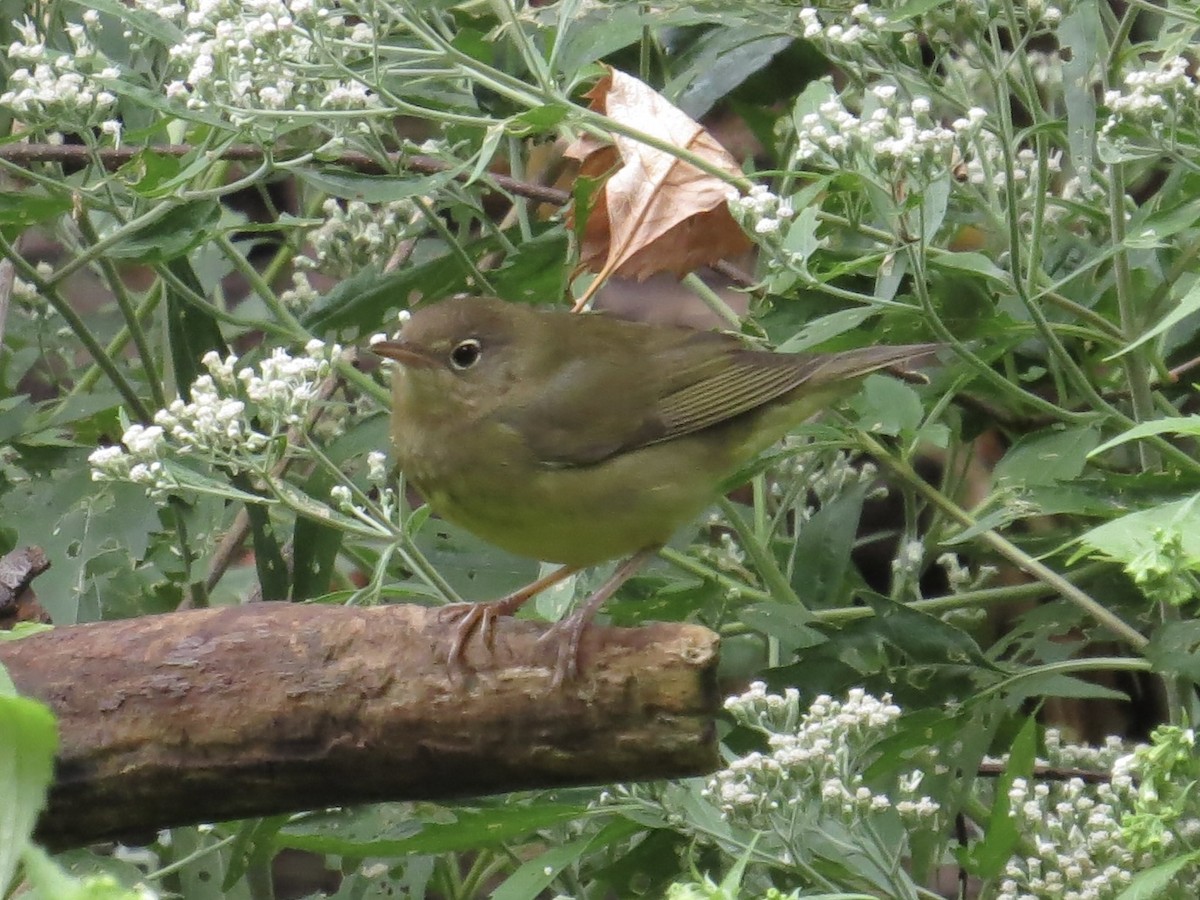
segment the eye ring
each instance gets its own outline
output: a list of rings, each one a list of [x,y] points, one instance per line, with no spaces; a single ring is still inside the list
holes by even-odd
[[[481,344],[478,339],[470,338],[460,342],[450,351],[450,360],[453,367],[459,370],[466,370],[475,364],[481,356]]]

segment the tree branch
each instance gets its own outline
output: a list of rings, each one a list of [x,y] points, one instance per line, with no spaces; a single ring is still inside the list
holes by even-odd
[[[0,645],[0,657],[21,692],[46,702],[59,717],[60,743],[55,782],[37,836],[54,849],[178,825],[383,800],[452,798],[521,789],[697,775],[719,767],[713,718],[719,707],[715,676],[718,637],[700,626],[659,623],[638,629],[592,628],[584,637],[580,681],[551,690],[555,645],[538,641],[546,626],[507,618],[499,621],[491,653],[472,639],[464,672],[452,673],[445,663],[452,630],[439,610],[407,605],[359,608],[262,602],[61,628]]]

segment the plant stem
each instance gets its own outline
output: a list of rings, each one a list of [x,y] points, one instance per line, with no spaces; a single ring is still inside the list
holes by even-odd
[[[743,548],[755,566],[772,596],[775,600],[804,607],[805,605],[783,574],[765,542],[756,535],[753,529],[743,518],[733,503],[723,496],[718,502],[720,509],[736,532]]]
[[[1138,630],[1121,619],[1062,575],[1034,558],[992,529],[979,532],[979,538],[1001,556],[1023,571],[1052,587],[1067,600],[1073,603],[1119,638],[1140,652],[1150,642]],[[971,515],[921,478],[906,461],[897,458],[869,434],[860,433],[860,440],[864,450],[925,498],[948,517],[966,528],[975,528],[979,525]]]

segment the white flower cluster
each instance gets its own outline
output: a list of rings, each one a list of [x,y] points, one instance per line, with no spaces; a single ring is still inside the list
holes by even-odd
[[[369,23],[355,21],[341,5],[331,0],[145,0],[141,6],[183,29],[185,38],[168,52],[177,79],[167,84],[166,95],[194,109],[216,108],[228,112],[236,125],[266,124],[274,120],[251,112],[309,112],[376,109],[379,99],[360,82],[332,76],[333,66],[320,65],[331,43],[346,43],[350,48],[342,63],[350,66],[374,41]]]
[[[1131,752],[1132,747],[1116,735],[1107,737],[1104,744],[1100,747],[1065,742],[1061,732],[1054,728],[1047,728],[1043,736],[1047,757],[1047,764],[1062,767],[1073,767],[1098,771],[1111,770],[1118,760]]]
[[[1124,807],[1117,784],[1099,784],[1090,789],[1079,777],[1054,786],[1041,782],[1031,787],[1024,779],[1016,779],[1009,793],[1010,813],[1024,834],[1031,834],[1036,856],[1015,857],[1007,863],[997,900],[1023,900],[1028,897],[1054,897],[1063,900],[1103,900],[1115,897],[1129,884],[1136,869],[1146,863],[1124,846],[1119,813]]]
[[[809,7],[802,8],[798,13],[803,38],[826,47],[852,48],[861,44],[878,42],[882,36],[882,31],[888,24],[888,19],[872,9],[871,4],[859,3],[851,9],[848,16],[837,22],[826,23],[816,9]]]
[[[381,264],[401,240],[408,236],[411,226],[422,219],[418,209],[411,201],[403,200],[380,204],[370,204],[355,200],[343,204],[332,198],[325,201],[322,208],[326,220],[308,235],[315,259],[303,257],[297,260],[298,265],[314,269],[319,268],[328,274],[348,276],[373,263]]]
[[[963,35],[980,34],[995,20],[1005,16],[1006,5],[996,0],[971,0],[925,5],[931,8],[917,15],[904,0],[879,0],[879,2],[856,4],[835,19],[832,11],[805,6],[797,12],[796,27],[797,34],[814,43],[835,60],[844,61],[863,55],[873,57],[877,63],[887,62],[888,50],[897,42],[915,51],[923,34],[933,46],[961,46]],[[1062,20],[1064,4],[1054,5],[1041,0],[1029,0],[1021,4],[1009,7],[1031,32],[1053,29]],[[886,13],[895,13],[895,23]]]
[[[1035,900],[1044,896],[1064,900],[1111,900],[1121,895],[1137,873],[1193,852],[1200,846],[1200,816],[1193,796],[1196,768],[1194,731],[1166,725],[1155,732],[1150,743],[1131,748],[1112,736],[1099,748],[1065,744],[1057,731],[1047,730],[1045,741],[1050,766],[1079,766],[1110,773],[1107,782],[1089,785],[1079,778],[1033,785],[1016,778],[1009,793],[1010,815],[1028,837],[1034,853],[1011,858],[1006,866],[997,900]],[[1200,888],[1200,867],[1193,864],[1179,871],[1170,886],[1179,893],[1160,891],[1161,896],[1196,896]]]
[[[310,308],[321,296],[319,291],[314,287],[307,274],[301,271],[293,270],[292,275],[292,287],[280,292],[279,299],[290,311],[297,312]],[[306,258],[298,256],[297,260],[298,264]]]
[[[214,351],[202,358],[209,374],[198,377],[191,385],[189,402],[179,398],[155,414],[153,426],[131,425],[122,436],[122,446],[101,447],[89,456],[93,481],[122,480],[145,485],[156,494],[178,485],[163,463],[169,450],[181,455],[199,455],[240,472],[256,454],[260,454],[289,427],[303,422],[318,394],[320,382],[329,374],[333,361],[341,354],[341,347],[314,340],[307,344],[303,355],[293,356],[279,347],[255,367],[238,368],[238,357],[231,355],[223,359]]]
[[[995,566],[987,565],[980,566],[977,571],[973,574],[969,566],[963,564],[956,553],[946,552],[937,557],[936,563],[944,569],[949,587],[953,593],[960,593],[979,589],[996,575],[998,570]]]
[[[794,209],[789,201],[780,198],[763,185],[754,185],[745,197],[733,191],[728,196],[729,209],[736,217],[750,225],[755,234],[766,235],[778,232],[783,222],[791,219],[794,215]]]
[[[1148,128],[1157,136],[1163,136],[1173,127],[1186,122],[1195,123],[1200,102],[1200,85],[1189,72],[1190,62],[1186,57],[1176,56],[1156,61],[1151,67],[1129,73],[1124,77],[1123,90],[1113,89],[1105,93],[1104,102],[1111,112],[1100,132],[1106,137],[1125,123]]]
[[[706,791],[728,819],[753,827],[766,829],[775,813],[790,819],[820,810],[852,823],[872,814],[895,808],[904,818],[927,819],[936,815],[941,807],[930,798],[916,796],[922,778],[916,771],[899,779],[895,791],[899,802],[866,786],[862,774],[870,760],[873,746],[890,732],[901,711],[887,695],[878,699],[860,689],[851,690],[843,702],[824,695],[817,697],[805,713],[800,713],[798,692],[789,688],[783,696],[767,693],[764,683],[755,682],[746,693],[729,699],[724,706],[742,723],[766,733],[770,752],[754,752],[737,760],[714,777]]]
[[[888,182],[911,178],[929,182],[947,171],[959,160],[968,156],[973,138],[980,130],[986,112],[973,108],[965,118],[956,119],[949,128],[936,123],[931,116],[931,103],[927,98],[917,97],[909,101],[900,100],[895,85],[883,84],[871,88],[868,94],[869,108],[860,117],[847,110],[839,98],[833,97],[820,104],[817,111],[804,114],[797,123],[796,163],[816,161],[841,169],[863,169],[877,174]]]
[[[45,38],[30,19],[12,23],[21,38],[8,46],[7,56],[10,61],[25,64],[14,69],[8,80],[9,89],[0,96],[0,106],[9,109],[18,118],[38,127],[48,127],[58,131],[100,126],[103,132],[119,140],[121,122],[110,118],[117,103],[117,96],[104,86],[105,81],[119,79],[120,70],[101,55],[93,43],[92,34],[99,24],[99,15],[92,9],[83,14],[82,24],[74,23],[67,25],[66,34],[73,48],[72,52],[54,51],[47,47]]]

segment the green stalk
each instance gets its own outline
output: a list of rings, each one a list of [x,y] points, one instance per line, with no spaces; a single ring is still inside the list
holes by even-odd
[[[1117,616],[1066,578],[1031,556],[994,530],[988,529],[980,532],[978,537],[993,550],[1018,568],[1048,585],[1137,651],[1143,651],[1150,641],[1136,629]],[[979,525],[971,515],[922,479],[906,461],[898,459],[869,434],[860,432],[859,438],[864,450],[951,519],[966,528],[975,528]]]

